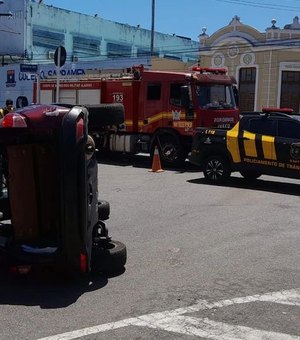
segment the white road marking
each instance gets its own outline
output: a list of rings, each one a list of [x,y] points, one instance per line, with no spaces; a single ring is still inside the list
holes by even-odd
[[[293,336],[286,334],[275,332],[261,330],[250,328],[251,327],[229,325],[225,323],[213,321],[207,318],[198,318],[182,316],[167,318],[158,322],[152,327],[163,330],[191,336],[203,337],[208,339],[227,340],[261,340],[265,339],[272,340],[299,340],[300,336]]]
[[[216,322],[206,318],[198,318],[187,316],[183,316],[183,314],[190,313],[213,308],[220,308],[237,304],[242,304],[252,302],[268,302],[296,306],[300,306],[300,288],[289,290],[269,293],[261,295],[255,295],[223,300],[214,303],[210,303],[205,300],[200,300],[194,305],[188,307],[175,309],[176,310],[149,314],[123,320],[81,329],[38,339],[41,340],[71,340],[90,335],[121,328],[129,326],[134,326],[154,328],[187,335],[194,335],[216,340],[260,340],[264,339],[273,340],[300,340],[300,336],[290,335],[288,334],[255,329],[249,327],[232,325],[220,322]]]

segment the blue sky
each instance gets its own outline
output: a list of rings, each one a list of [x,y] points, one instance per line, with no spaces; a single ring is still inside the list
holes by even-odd
[[[271,26],[271,21],[274,17],[277,21],[276,26],[282,28],[286,24],[292,23],[293,19],[297,14],[300,18],[300,0],[155,0],[155,30],[159,32],[189,37],[194,40],[198,40],[198,35],[202,32],[202,28],[206,27],[209,35],[228,24],[235,15],[239,16],[242,23],[249,25],[263,32],[267,27]],[[122,23],[126,23],[133,26],[138,25],[143,28],[151,29],[151,16],[152,0],[43,0],[45,4],[78,12],[90,15],[96,14],[105,19]]]

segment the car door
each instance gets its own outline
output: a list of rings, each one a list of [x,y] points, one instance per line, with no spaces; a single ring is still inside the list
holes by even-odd
[[[268,168],[273,165],[277,157],[275,146],[275,138],[277,131],[277,122],[265,116],[264,117],[258,116],[259,117],[254,117],[248,120],[247,124],[242,128],[239,137],[239,145],[241,152],[242,167],[247,170],[253,170],[253,171],[265,173]]]
[[[300,123],[296,120],[292,120],[282,119],[278,121],[278,135],[276,139],[276,148],[278,163],[279,168],[283,171],[283,175],[291,176],[296,178],[300,178]]]

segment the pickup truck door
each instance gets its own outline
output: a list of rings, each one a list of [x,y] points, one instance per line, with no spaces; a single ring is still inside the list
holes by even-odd
[[[243,127],[239,135],[239,142],[241,154],[241,158],[242,162],[245,167],[253,167],[256,171],[261,166],[265,165],[264,161],[272,161],[276,160],[275,137],[277,129],[276,128],[276,122],[271,122],[265,120],[259,117],[249,120],[247,126]]]
[[[279,165],[282,169],[287,170],[292,172],[293,176],[300,178],[300,123],[294,121],[282,120],[278,120],[278,135],[276,139],[276,145],[277,157]]]

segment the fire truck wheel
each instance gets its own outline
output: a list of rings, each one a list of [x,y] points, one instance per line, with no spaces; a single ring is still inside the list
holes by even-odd
[[[253,171],[249,171],[245,170],[239,172],[243,176],[245,180],[250,181],[254,180],[260,177],[261,175],[261,173]]]
[[[85,105],[89,113],[88,120],[88,125],[89,131],[94,130],[100,128],[104,126],[113,125],[119,125],[124,123],[124,108],[122,104],[112,103],[114,104],[105,104],[89,105]]]
[[[124,271],[124,267],[126,263],[127,257],[127,251],[126,246],[121,242],[112,240],[104,245],[106,246],[94,246],[92,249],[91,267],[92,273],[116,274],[120,273]]]
[[[225,157],[218,155],[213,155],[215,156],[210,156],[205,159],[204,158],[203,167],[203,171],[205,179],[211,183],[216,184],[222,183],[226,181],[230,176],[231,173],[230,168],[229,162]]]
[[[161,136],[157,138],[159,138],[158,147],[161,161],[164,166],[173,166],[177,167],[183,165],[187,156],[179,142],[175,136],[169,135],[171,136]],[[151,153],[151,157],[153,157],[154,151],[154,147]]]
[[[109,202],[103,200],[99,200],[98,203],[98,216],[99,220],[105,221],[105,220],[109,219],[110,211],[110,206]]]

